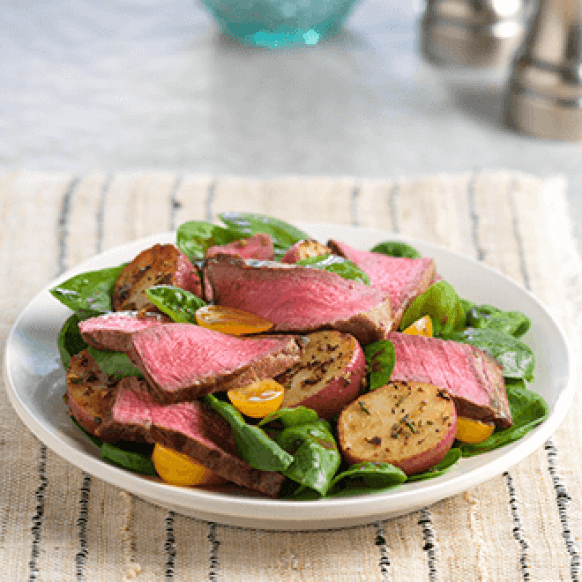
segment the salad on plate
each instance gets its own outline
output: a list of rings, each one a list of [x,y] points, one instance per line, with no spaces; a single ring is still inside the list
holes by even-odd
[[[482,454],[520,439],[548,416],[549,408],[541,396],[526,386],[534,378],[535,356],[522,338],[531,325],[527,315],[460,298],[453,287],[439,276],[436,262],[403,242],[385,241],[368,250],[356,249],[339,240],[318,241],[285,221],[257,214],[227,213],[220,216],[223,225],[193,220],[178,227],[175,244],[156,244],[140,252],[129,263],[76,275],[51,289],[51,294],[73,311],[59,332],[58,347],[66,374],[66,403],[72,420],[99,448],[104,461],[179,486],[219,488],[230,482],[252,495],[299,500],[310,500],[381,491],[444,474],[464,457]]]

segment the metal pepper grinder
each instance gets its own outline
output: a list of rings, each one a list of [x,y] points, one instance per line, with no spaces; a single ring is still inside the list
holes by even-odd
[[[532,0],[427,0],[425,9],[420,25],[420,49],[426,59],[437,66],[449,68],[494,67],[501,65],[506,66],[510,63],[512,54],[520,45],[525,35],[532,6]]]
[[[507,124],[536,137],[555,140],[576,141],[582,140],[582,0],[539,0],[538,12],[514,61],[506,95],[505,112]]]

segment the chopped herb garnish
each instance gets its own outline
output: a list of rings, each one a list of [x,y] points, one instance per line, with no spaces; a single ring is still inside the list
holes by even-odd
[[[360,407],[362,411],[369,415],[371,415],[371,413],[366,406],[364,402],[360,401],[358,401]]]

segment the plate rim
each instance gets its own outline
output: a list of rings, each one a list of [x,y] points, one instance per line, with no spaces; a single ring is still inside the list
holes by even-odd
[[[381,515],[389,515],[389,505],[396,497],[402,506],[407,501],[419,500],[416,505],[408,503],[409,509],[396,509],[394,516],[403,515],[422,505],[429,505],[467,490],[507,470],[539,448],[555,431],[562,422],[571,407],[575,391],[575,362],[573,348],[560,323],[535,295],[493,267],[440,245],[384,230],[340,224],[301,222],[292,222],[309,233],[309,229],[346,229],[358,233],[372,233],[378,236],[389,236],[394,240],[401,240],[413,245],[435,249],[463,260],[467,260],[492,273],[529,296],[544,313],[555,327],[564,344],[568,367],[563,389],[559,395],[548,418],[494,461],[496,471],[492,471],[489,462],[464,474],[447,473],[441,477],[424,481],[419,488],[374,494],[309,501],[301,501],[247,497],[201,490],[179,488],[151,480],[115,467],[84,451],[72,447],[49,431],[36,419],[21,400],[11,376],[10,353],[20,323],[35,303],[54,286],[87,269],[87,265],[103,259],[110,254],[121,254],[162,241],[175,242],[176,230],[151,235],[118,245],[88,258],[62,273],[42,288],[22,309],[10,329],[4,350],[3,375],[9,400],[20,418],[33,434],[56,453],[79,468],[98,478],[162,506],[178,504],[178,511],[188,515],[204,514],[203,509],[183,504],[188,500],[200,499],[198,504],[214,503],[213,514],[227,523],[264,529],[304,530],[309,529],[329,529],[331,522],[368,523]],[[350,508],[349,516],[324,517],[327,525],[313,523],[314,518],[306,518],[298,508],[305,507],[310,512],[321,507],[333,510]],[[252,518],[257,507],[276,509],[285,516]],[[228,507],[235,502],[240,509],[234,515]],[[98,469],[108,468],[105,477]],[[154,500],[148,491],[153,485]],[[167,498],[163,501],[158,499],[162,494]],[[240,512],[241,504],[246,511]]]

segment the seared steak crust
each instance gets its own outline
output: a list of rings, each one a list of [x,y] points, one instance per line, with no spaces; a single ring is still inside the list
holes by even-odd
[[[98,434],[104,441],[134,440],[161,444],[188,456],[222,477],[239,485],[259,492],[270,497],[277,497],[285,478],[280,472],[266,472],[255,469],[239,457],[230,426],[202,400],[165,405],[156,404],[144,382],[133,377],[122,380],[116,388],[110,413],[99,429]]]

